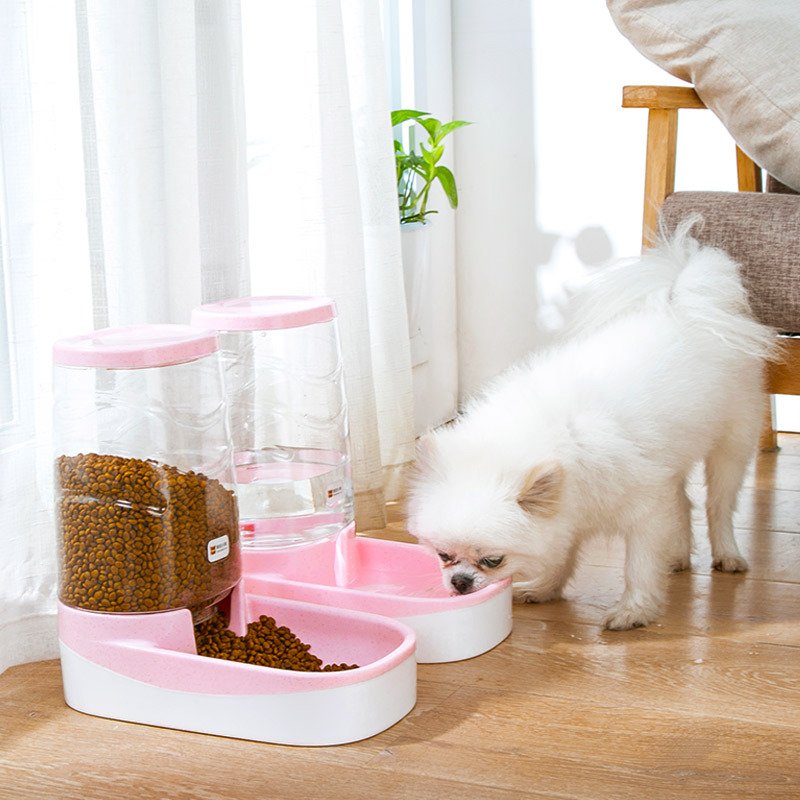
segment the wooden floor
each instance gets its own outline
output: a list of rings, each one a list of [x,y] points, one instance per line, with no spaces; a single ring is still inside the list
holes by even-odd
[[[697,551],[692,572],[671,577],[670,608],[660,624],[634,632],[602,632],[598,622],[621,589],[620,549],[597,546],[587,556],[563,603],[515,607],[513,634],[492,652],[462,663],[420,666],[416,709],[393,728],[365,742],[334,748],[289,748],[158,729],[85,716],[64,707],[57,661],[17,667],[0,676],[0,798],[46,798],[52,800],[115,798],[186,800],[438,798],[646,798],[800,798],[800,436],[781,436],[781,453],[761,456],[749,475],[736,520],[738,540],[752,567],[747,575],[711,574],[701,512],[696,512]],[[382,536],[403,538],[402,520],[396,517]],[[696,500],[702,500],[702,485],[693,486]]]

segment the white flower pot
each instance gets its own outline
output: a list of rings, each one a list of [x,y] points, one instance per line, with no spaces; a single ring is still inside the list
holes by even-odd
[[[414,412],[414,427],[416,436],[455,417],[457,408],[458,382],[458,352],[457,348],[453,214],[446,213],[438,216],[435,222],[401,224],[402,253],[413,372]]]
[[[433,305],[430,288],[430,235],[431,223],[414,222],[401,225],[402,255],[412,366],[417,366],[427,361],[429,356],[429,342]]]

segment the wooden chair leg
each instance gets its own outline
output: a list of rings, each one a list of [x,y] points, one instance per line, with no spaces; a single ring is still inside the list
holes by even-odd
[[[774,452],[778,450],[777,435],[775,428],[775,398],[773,394],[767,395],[761,433],[759,443],[759,448],[761,452]]]
[[[736,145],[736,155],[738,186],[739,191],[762,192],[762,170]]]
[[[643,221],[643,249],[653,246],[658,230],[658,215],[665,198],[674,191],[678,116],[678,108],[650,108],[648,116],[648,124]]]

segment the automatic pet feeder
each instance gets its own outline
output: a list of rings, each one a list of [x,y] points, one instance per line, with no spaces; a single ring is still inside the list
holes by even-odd
[[[217,336],[186,326],[160,325],[109,329],[58,342],[54,348],[56,476],[60,569],[59,635],[65,699],[72,708],[95,715],[174,728],[286,744],[319,745],[344,743],[374,735],[400,720],[414,706],[416,689],[415,634],[396,620],[330,603],[309,603],[282,588],[242,577],[238,513],[234,493],[234,465]],[[248,623],[265,613],[289,628],[327,662],[347,661],[361,666],[343,672],[297,672],[198,656],[193,627],[219,606],[225,606],[233,632],[243,636]],[[351,513],[345,488],[329,511],[338,529]],[[259,469],[259,462],[240,463],[238,467]],[[344,477],[346,463],[331,465]]]
[[[219,333],[227,392],[232,412],[232,434],[241,519],[244,586],[248,592],[391,617],[413,628],[417,636],[417,661],[425,663],[456,661],[478,655],[499,644],[511,631],[511,582],[496,583],[472,594],[453,596],[443,587],[439,560],[418,545],[355,536],[347,415],[335,305],[330,299],[310,297],[249,297],[200,306],[192,315],[192,325]]]

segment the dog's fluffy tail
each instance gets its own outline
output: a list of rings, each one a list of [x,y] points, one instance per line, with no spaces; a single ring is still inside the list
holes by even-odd
[[[612,320],[645,308],[661,307],[686,317],[710,331],[734,348],[757,358],[773,359],[778,357],[779,347],[774,330],[754,320],[739,273],[738,265],[721,249],[700,245],[690,232],[701,220],[700,215],[692,215],[679,224],[674,234],[668,238],[662,231],[657,244],[640,258],[605,270],[592,278],[571,300],[565,331],[570,335],[580,335],[598,329]]]

